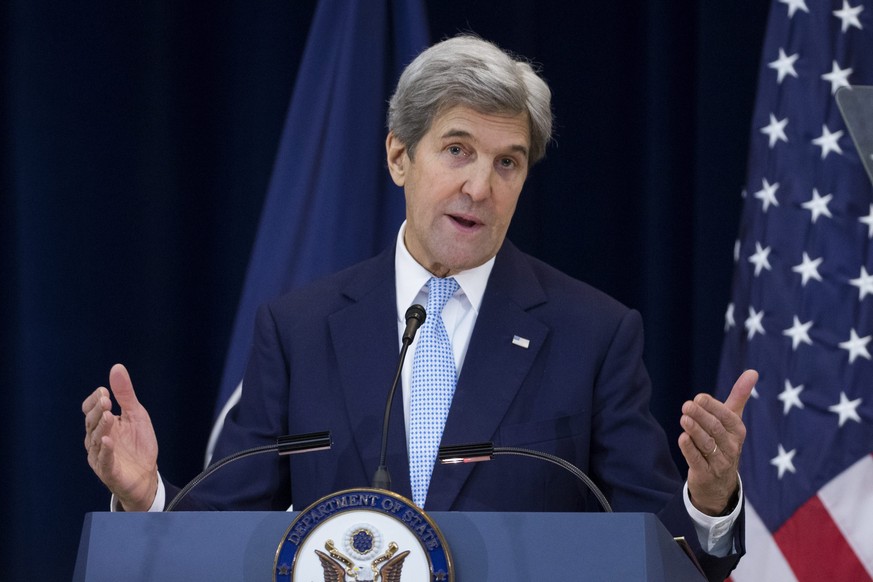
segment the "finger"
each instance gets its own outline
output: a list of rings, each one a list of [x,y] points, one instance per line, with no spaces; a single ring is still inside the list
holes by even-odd
[[[721,443],[726,434],[745,436],[745,429],[740,416],[736,414],[723,403],[710,395],[702,393],[695,396],[693,401],[689,407],[683,408],[683,412],[692,416],[714,437]]]
[[[724,403],[705,393],[697,394],[692,402],[709,414],[711,418],[701,415],[695,418],[718,440],[720,445],[723,441],[721,435],[722,428],[742,439],[745,439],[745,426],[742,421],[742,412],[758,380],[758,373],[754,370],[746,370],[735,383],[727,399]]]
[[[746,436],[746,428],[741,419],[726,408],[724,404],[707,395],[698,395],[693,402],[686,402],[682,409],[685,416],[699,426],[701,432],[689,431],[705,457],[715,455],[714,448],[718,445],[718,452],[728,460],[733,460],[738,458]],[[706,398],[706,405],[715,409],[716,414],[711,413],[697,402]]]
[[[92,408],[85,413],[85,421],[86,435],[91,433],[94,429],[104,413],[111,410],[111,401],[108,396],[103,396],[94,402]]]
[[[104,411],[90,435],[91,441],[96,447],[101,441],[103,436],[105,436],[109,434],[114,426],[115,422],[115,418],[109,411]]]
[[[86,431],[84,439],[84,446],[89,452],[95,445],[98,442],[99,436],[98,432],[103,414],[111,414],[111,412],[107,413],[98,403],[88,414],[86,418]],[[99,432],[102,434],[103,430]]]
[[[679,437],[678,442],[680,450],[689,467],[694,468],[703,468],[707,464],[707,460],[695,444],[692,438],[687,432],[683,432]]]
[[[109,397],[109,392],[106,388],[101,386],[89,395],[82,403],[82,412],[85,414],[94,407],[95,404],[103,397]]]
[[[692,443],[698,450],[703,457],[707,457],[713,454],[718,444],[716,437],[700,420],[702,417],[705,421],[709,414],[695,405],[689,402],[683,407],[683,415],[680,420],[680,424],[685,431]]]
[[[88,463],[98,476],[102,479],[103,477],[98,464],[98,460],[102,452],[104,440],[106,440],[103,437],[95,439],[90,434],[85,437],[85,445],[88,455]]]
[[[726,407],[740,417],[742,416],[743,410],[758,380],[759,375],[757,371],[750,369],[743,372],[735,383],[725,403]]]
[[[135,413],[141,406],[137,398],[128,372],[124,366],[120,364],[115,364],[110,371],[109,377],[111,390],[123,414],[128,413]]]

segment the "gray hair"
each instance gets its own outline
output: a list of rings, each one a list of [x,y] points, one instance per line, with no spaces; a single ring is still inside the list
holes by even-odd
[[[528,114],[530,130],[529,166],[544,158],[547,143],[551,140],[552,125],[551,92],[548,86],[527,61],[515,58],[492,43],[471,35],[461,35],[441,42],[425,50],[405,69],[389,102],[388,117],[388,128],[407,147],[410,158],[414,157],[415,148],[438,115],[455,106],[464,106],[484,114]]]

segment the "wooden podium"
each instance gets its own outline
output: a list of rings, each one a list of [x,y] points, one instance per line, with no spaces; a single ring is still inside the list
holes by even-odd
[[[428,514],[440,528],[452,553],[456,580],[463,582],[588,580],[597,581],[699,581],[705,579],[654,515],[637,513],[503,513],[435,512]],[[99,513],[86,514],[73,580],[90,582],[204,580],[272,581],[275,553],[296,513],[257,512]]]

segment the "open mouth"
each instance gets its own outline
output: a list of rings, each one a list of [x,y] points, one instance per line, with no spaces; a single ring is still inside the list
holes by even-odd
[[[479,221],[461,216],[455,215],[449,215],[450,218],[457,224],[466,229],[470,229],[482,225]]]

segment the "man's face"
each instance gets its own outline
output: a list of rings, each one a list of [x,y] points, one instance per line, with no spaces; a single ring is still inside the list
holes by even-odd
[[[416,148],[413,161],[406,147],[390,132],[386,142],[389,169],[395,183],[405,190],[407,223],[404,242],[413,258],[435,275],[443,277],[483,264],[497,253],[505,237],[527,174],[530,137],[527,113],[511,116],[484,114],[458,105],[437,117]]]

